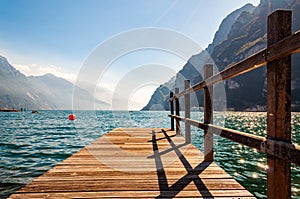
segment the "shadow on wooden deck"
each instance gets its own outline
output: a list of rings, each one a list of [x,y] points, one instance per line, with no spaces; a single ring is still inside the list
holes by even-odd
[[[204,161],[199,164],[194,168],[193,168],[179,149],[179,148],[188,144],[181,144],[177,146],[175,144],[165,130],[162,129],[161,133],[163,133],[165,137],[163,139],[167,139],[171,147],[171,148],[164,151],[160,152],[159,151],[157,143],[156,134],[158,132],[152,131],[152,141],[154,157],[157,170],[158,181],[159,185],[160,195],[155,198],[174,197],[180,192],[188,185],[192,182],[195,184],[200,194],[204,196],[213,198],[213,196],[203,182],[199,176],[212,162],[204,162]],[[161,158],[161,156],[171,151],[174,151],[184,166],[187,172],[188,173],[181,178],[175,183],[169,186],[167,177],[165,173],[163,164]],[[158,138],[161,140],[163,138]]]

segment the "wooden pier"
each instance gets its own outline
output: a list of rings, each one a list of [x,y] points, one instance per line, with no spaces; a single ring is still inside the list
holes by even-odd
[[[12,198],[114,198],[172,198],[176,197],[191,198],[256,198],[237,182],[228,174],[213,162],[205,162],[203,154],[194,146],[186,143],[184,137],[180,136],[176,136],[176,132],[165,129],[150,129],[152,128],[138,129],[133,128],[125,129],[117,128],[106,134],[57,165],[47,172],[14,194],[9,197]]]
[[[271,14],[268,19],[268,42],[266,48],[242,61],[227,67],[218,74],[213,74],[213,65],[208,63],[204,65],[204,81],[191,85],[189,80],[185,80],[183,89],[180,93],[179,88],[175,88],[175,93],[170,92],[171,129],[137,129],[133,128],[123,129],[114,129],[53,168],[14,194],[9,198],[97,198],[101,197],[134,198],[172,198],[176,197],[193,198],[253,198],[255,197],[239,184],[229,175],[214,163],[213,137],[217,135],[252,148],[267,155],[267,198],[272,199],[286,199],[291,198],[291,163],[300,165],[300,145],[291,141],[291,55],[300,52],[300,31],[291,33],[291,11],[279,10]],[[267,64],[267,135],[263,137],[218,126],[212,124],[213,119],[214,85],[237,76],[256,69]],[[204,89],[204,121],[195,121],[190,118],[190,94]],[[204,155],[191,144],[191,125],[204,130]],[[184,97],[184,105],[185,117],[180,117],[180,97]],[[185,128],[184,138],[181,126],[180,122],[184,122]]]

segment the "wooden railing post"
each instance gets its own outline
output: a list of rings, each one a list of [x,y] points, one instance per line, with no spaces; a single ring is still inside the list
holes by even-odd
[[[291,56],[288,56],[282,59],[270,62],[267,65],[267,140],[278,140],[291,143]],[[291,167],[290,163],[282,159],[276,158],[270,155],[267,155],[267,162],[268,166],[267,175],[267,197],[271,199],[285,199],[291,197]],[[286,37],[291,35],[291,11],[277,10],[268,17],[268,47]],[[268,143],[266,147],[270,147]],[[278,150],[275,147],[274,150]]]
[[[204,88],[204,122],[205,124],[209,124],[212,123],[213,111],[213,86],[209,86]],[[204,160],[207,161],[211,162],[214,160],[213,153],[214,153],[213,148],[213,133],[208,129],[204,129]],[[205,80],[213,75],[213,65],[211,64],[205,64],[204,67],[204,78]]]
[[[180,116],[180,109],[179,100],[177,97],[175,100],[176,116]],[[176,135],[180,135],[181,134],[180,123],[179,119],[176,119]],[[175,88],[175,94],[176,96],[179,92],[179,88]]]
[[[185,118],[190,118],[190,94],[186,94],[184,95],[185,103]],[[191,143],[191,134],[190,132],[191,126],[189,122],[185,121],[185,135],[186,143]],[[189,88],[190,86],[190,80],[185,80],[184,83],[184,88],[185,90]]]
[[[174,104],[173,100],[171,101],[170,102],[170,107],[171,115],[174,115]],[[174,128],[174,119],[175,118],[171,117],[171,129],[173,132]],[[171,99],[174,95],[173,92],[170,92],[170,97]]]

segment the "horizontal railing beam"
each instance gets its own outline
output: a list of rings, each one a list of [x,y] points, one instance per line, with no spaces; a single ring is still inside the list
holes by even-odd
[[[218,83],[234,77],[260,67],[264,66],[268,62],[276,60],[298,52],[300,52],[300,30],[292,35],[258,52],[246,59],[231,66],[226,67],[224,70],[217,74],[216,74],[204,81],[200,82],[170,98],[170,102],[186,94],[190,94],[199,90],[203,89],[204,87],[211,86]]]
[[[169,116],[180,121],[190,123],[190,125],[200,128],[204,130],[209,128],[215,134],[233,141],[244,145],[249,147],[254,148],[263,153],[277,157],[286,160],[295,164],[300,165],[300,146],[290,143],[268,139],[264,137],[254,135],[230,129],[201,122],[187,118],[182,117],[170,114]]]
[[[274,44],[267,48],[266,60],[269,62],[269,61],[273,61],[279,59],[280,59],[289,55],[296,54],[294,53],[300,52],[300,31],[298,31],[293,34],[294,35],[289,36]]]

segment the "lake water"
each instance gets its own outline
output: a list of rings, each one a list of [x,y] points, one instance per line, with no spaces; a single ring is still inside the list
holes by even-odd
[[[68,116],[72,111],[40,111],[40,114],[31,114],[31,112],[7,113],[0,111],[0,198],[5,198],[15,191],[46,171],[59,162],[60,162],[108,131],[116,127],[169,127],[170,118],[167,117],[168,112],[160,112],[138,111],[129,112],[117,111],[78,111],[74,112],[77,118],[75,121],[69,121]],[[215,161],[258,198],[266,198],[266,156],[253,149],[232,142],[216,135],[214,141]],[[241,112],[215,113],[214,124],[261,136],[265,136],[266,130],[266,113]],[[300,198],[300,167],[292,164],[292,192],[293,198]],[[292,136],[293,142],[300,144],[300,113],[292,113]],[[192,143],[203,151],[203,131],[192,127]],[[192,118],[202,121],[204,113],[192,112]]]

